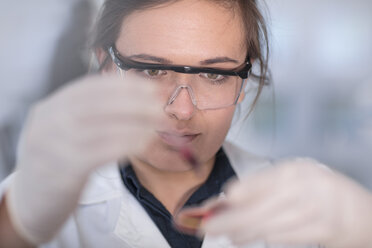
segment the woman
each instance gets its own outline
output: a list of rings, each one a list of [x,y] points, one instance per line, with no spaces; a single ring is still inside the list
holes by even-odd
[[[371,243],[367,232],[371,221],[358,220],[359,216],[370,218],[371,200],[369,193],[347,179],[320,166],[316,162],[308,160],[285,161],[274,168],[243,176],[243,171],[252,172],[267,166],[267,162],[252,156],[232,145],[224,142],[236,107],[244,98],[245,79],[249,76],[251,63],[256,62],[261,68],[258,93],[265,82],[266,64],[263,54],[260,34],[265,34],[264,24],[254,1],[171,1],[107,0],[98,23],[94,47],[101,66],[102,75],[83,78],[71,84],[34,107],[22,135],[17,172],[3,184],[6,189],[1,206],[2,246],[23,247],[43,244],[47,247],[232,247],[231,242],[257,248],[276,244],[321,245],[332,247],[364,247]],[[201,239],[181,234],[172,227],[172,218],[184,202],[184,198],[192,193],[185,205],[198,204],[220,194],[223,184],[237,174],[241,181],[227,187],[225,207],[203,223],[202,230],[207,234]],[[181,154],[185,151],[198,161],[198,173]],[[203,207],[208,209],[219,204],[212,200]],[[230,239],[212,237],[224,234]],[[266,239],[266,244],[254,242]],[[354,204],[348,203],[351,196]],[[350,214],[337,223],[345,214]]]

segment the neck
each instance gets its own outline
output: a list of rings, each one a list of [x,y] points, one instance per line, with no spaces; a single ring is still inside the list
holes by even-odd
[[[196,173],[192,170],[177,172],[167,171],[158,169],[151,165],[135,157],[131,157],[130,160],[137,177],[141,184],[159,200],[173,216],[180,204],[183,205],[187,199],[183,199],[186,197],[189,198],[193,192],[197,189],[197,186],[204,183],[207,179],[213,168],[215,157],[212,158],[201,165],[200,172]]]

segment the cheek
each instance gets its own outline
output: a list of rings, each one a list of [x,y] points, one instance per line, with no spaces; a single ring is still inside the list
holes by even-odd
[[[216,110],[206,111],[204,114],[205,126],[203,144],[202,144],[204,152],[203,157],[205,156],[212,157],[218,150],[224,141],[228,131],[229,131],[234,113],[236,107],[234,106],[228,108]],[[207,157],[203,159],[208,159]]]
[[[217,110],[212,110],[209,112],[205,114],[206,124],[207,122],[207,128],[206,132],[208,133],[212,132],[216,134],[213,134],[218,136],[217,132],[218,134],[219,132],[223,133],[227,133],[227,132],[230,127],[234,112],[235,108],[231,107],[230,108],[226,108]]]

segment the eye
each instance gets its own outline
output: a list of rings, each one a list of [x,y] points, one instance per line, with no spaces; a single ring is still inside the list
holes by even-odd
[[[148,70],[144,70],[144,73],[149,76],[152,77],[157,77],[165,74],[165,71],[154,69],[146,69]]]
[[[223,75],[211,73],[202,73],[201,75],[206,78],[213,81],[219,81],[224,79],[225,77]]]

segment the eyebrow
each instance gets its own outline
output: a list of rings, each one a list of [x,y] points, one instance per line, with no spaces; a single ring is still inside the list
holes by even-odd
[[[228,62],[238,64],[240,63],[236,60],[228,57],[215,57],[217,58],[213,58],[205,60],[200,62],[201,65],[209,65],[217,63],[226,63]]]
[[[172,62],[170,60],[163,58],[150,55],[146,54],[135,54],[137,55],[132,55],[126,58],[133,59],[140,59],[155,62],[165,64],[172,64]]]
[[[128,57],[130,59],[138,59],[155,62],[163,64],[174,64],[168,59],[151,55],[147,54],[136,54]],[[238,64],[240,63],[236,60],[225,56],[226,57],[217,57],[200,61],[200,64],[203,65],[210,65],[220,63],[231,63]]]

